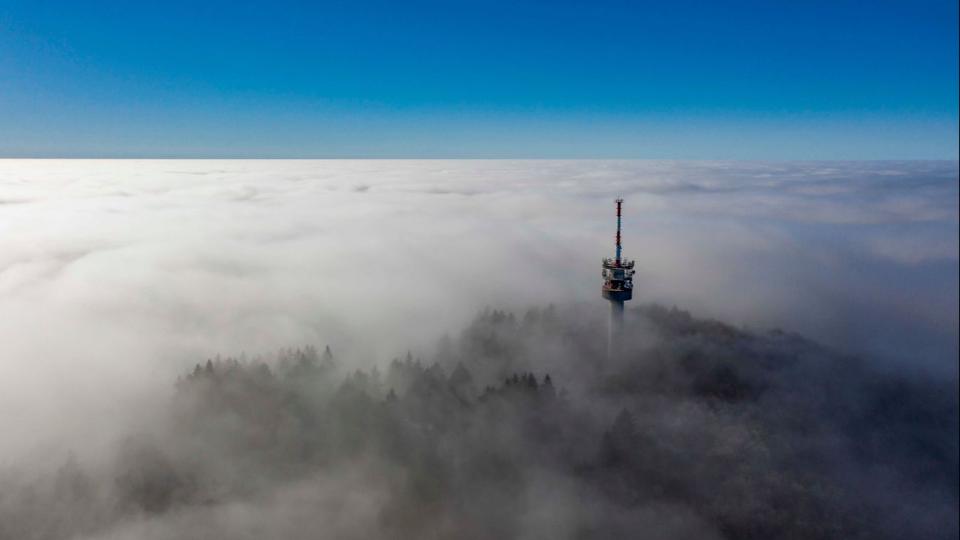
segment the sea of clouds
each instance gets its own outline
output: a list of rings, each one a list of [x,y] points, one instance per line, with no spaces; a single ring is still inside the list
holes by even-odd
[[[956,378],[958,347],[958,162],[884,162],[448,161],[0,160],[0,433],[0,464],[10,465],[29,455],[37,462],[61,460],[65,442],[82,440],[93,455],[134,423],[148,422],[153,405],[168,398],[176,375],[213,354],[266,353],[288,345],[329,344],[344,358],[365,368],[410,349],[426,348],[445,332],[456,332],[484,306],[513,309],[552,303],[601,307],[599,261],[613,252],[613,198],[625,197],[624,254],[637,260],[635,299],[677,306],[736,325],[794,330],[844,352],[865,355],[889,369],[910,369]]]

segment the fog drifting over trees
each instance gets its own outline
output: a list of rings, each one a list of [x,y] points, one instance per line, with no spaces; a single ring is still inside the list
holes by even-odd
[[[0,538],[265,537],[611,538],[636,530],[652,538],[887,537],[957,537],[957,383],[958,223],[956,163],[796,163],[345,161],[131,161],[0,162],[0,343],[0,430]],[[625,196],[625,254],[638,260],[636,307],[627,314],[628,343],[621,359],[605,359],[604,306],[599,297],[599,260],[612,249],[612,198]]]

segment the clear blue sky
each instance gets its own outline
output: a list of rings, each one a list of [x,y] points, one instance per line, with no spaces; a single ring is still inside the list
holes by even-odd
[[[0,0],[0,157],[570,157],[807,159],[958,158],[958,1],[757,1],[561,2],[358,1],[322,2]]]

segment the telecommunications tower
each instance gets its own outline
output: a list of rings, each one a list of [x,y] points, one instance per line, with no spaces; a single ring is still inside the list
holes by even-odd
[[[634,261],[622,259],[621,232],[621,214],[623,199],[619,198],[615,200],[616,208],[617,226],[615,240],[615,258],[604,258],[602,264],[602,273],[603,277],[602,296],[610,302],[611,308],[608,341],[608,353],[612,356],[618,349],[622,339],[624,302],[632,299]]]

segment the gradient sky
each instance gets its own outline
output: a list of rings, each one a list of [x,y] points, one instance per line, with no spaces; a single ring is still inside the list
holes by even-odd
[[[650,2],[496,2],[420,1],[264,2],[190,1],[145,2],[0,0],[0,157],[579,157],[811,159],[958,159],[958,10],[956,1]]]

